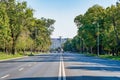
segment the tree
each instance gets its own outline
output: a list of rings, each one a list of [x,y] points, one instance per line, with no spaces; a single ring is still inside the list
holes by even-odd
[[[15,51],[18,37],[19,37],[23,29],[25,29],[25,27],[27,27],[30,22],[27,22],[31,20],[29,19],[33,17],[33,10],[29,8],[27,8],[27,3],[25,2],[20,2],[22,3],[18,2],[17,3],[13,0],[8,0],[10,1],[6,2],[7,6],[7,14],[9,18],[9,27],[11,32],[12,44],[12,54],[15,54]]]
[[[119,40],[120,34],[119,35],[120,30],[120,26],[119,28],[120,22],[120,15],[119,17],[120,9],[119,11],[120,7],[120,4],[119,3],[115,5],[110,6],[112,7],[107,7],[106,9],[101,6],[97,5],[95,5],[91,7],[87,10],[85,14],[81,14],[75,17],[74,21],[77,26],[78,30],[78,32],[76,36],[80,37],[76,39],[76,37],[75,37],[72,39],[70,45],[73,41],[74,46],[73,47],[77,50],[83,51],[87,51],[91,53],[97,53],[97,47],[99,46],[100,54],[110,53],[108,54],[112,53],[112,55],[119,55],[120,49],[120,38]],[[97,43],[97,38],[99,35],[99,45]],[[99,32],[98,30],[99,28]]]
[[[35,11],[31,8],[27,7],[27,3],[25,1],[21,2],[13,0],[0,0],[0,18],[0,49],[6,51],[8,50],[10,52],[14,55],[16,51],[23,51],[24,54],[26,50],[28,51],[32,50],[37,51],[48,51],[51,44],[50,37],[54,29],[53,25],[55,22],[56,21],[52,19],[40,18],[42,19],[37,19],[33,17],[33,12]]]
[[[10,45],[6,42],[10,42],[10,35],[9,22],[9,18],[6,12],[7,11],[5,2],[0,2],[0,45],[1,43],[0,48],[5,50],[5,53],[8,45]]]
[[[110,14],[107,14],[107,19],[109,19],[108,25],[109,23],[111,26],[112,28],[113,26],[114,34],[116,37],[116,44],[117,42],[116,48],[116,52],[117,50],[116,54],[118,55],[118,52],[120,48],[119,47],[120,44],[119,33],[118,33],[120,29],[119,26],[120,22],[119,24],[120,18],[118,14],[119,14],[119,11],[116,11],[119,9],[120,5],[120,4],[117,4],[117,6],[113,5],[112,6],[107,8],[106,11],[106,12]]]

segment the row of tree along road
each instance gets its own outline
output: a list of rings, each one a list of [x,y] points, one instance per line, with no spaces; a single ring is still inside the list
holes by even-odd
[[[14,54],[19,51],[22,51],[24,53],[26,51],[45,51],[49,50],[49,46],[51,45],[51,41],[50,36],[54,29],[53,25],[55,22],[56,21],[52,19],[40,18],[42,19],[37,19],[33,17],[33,12],[35,11],[31,8],[27,7],[27,3],[23,1],[24,2],[18,2],[15,0],[0,0],[0,51],[4,51],[5,53],[9,53]]]
[[[111,5],[110,7],[104,8],[102,6],[96,5],[93,6],[88,9],[85,14],[82,14],[75,17],[74,22],[76,23],[78,30],[78,32],[76,36],[72,39],[68,39],[66,43],[64,45],[64,50],[69,51],[75,51],[88,52],[93,54],[97,54],[99,50],[99,54],[105,54],[120,55],[120,3],[116,3],[116,5]]]

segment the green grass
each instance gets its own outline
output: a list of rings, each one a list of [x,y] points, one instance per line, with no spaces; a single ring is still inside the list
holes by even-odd
[[[106,59],[119,60],[120,60],[120,56],[116,56],[108,55],[99,55],[98,57]],[[98,56],[95,54],[86,54],[86,56]]]
[[[37,53],[33,52],[32,51],[32,55],[31,52],[25,52],[25,54],[24,54],[21,52],[18,53],[14,55],[10,54],[5,54],[7,53],[0,52],[0,60],[3,60],[15,58],[27,56],[33,56],[37,54],[40,54],[40,52],[35,52]]]
[[[108,55],[101,55],[98,57],[103,58],[115,60],[120,60],[120,56],[116,56]]]
[[[23,57],[23,55],[19,54],[11,55],[13,54],[8,54],[1,52],[0,53],[0,60],[10,59],[19,57]]]
[[[86,54],[86,56],[98,56],[95,54]]]

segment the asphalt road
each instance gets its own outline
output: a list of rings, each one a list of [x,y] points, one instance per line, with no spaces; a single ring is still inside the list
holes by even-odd
[[[42,54],[34,56],[26,57],[21,59],[17,59],[13,60],[5,61],[0,62],[0,80],[120,80],[120,61],[109,60],[105,59],[101,59],[93,57],[86,57],[86,56],[74,53],[63,53],[65,54],[59,53],[52,53],[48,54]]]

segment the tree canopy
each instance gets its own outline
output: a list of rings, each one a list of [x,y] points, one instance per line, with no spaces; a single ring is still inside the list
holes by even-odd
[[[50,36],[52,33],[54,29],[53,25],[55,22],[55,20],[51,19],[42,18],[40,19],[34,18],[33,13],[34,13],[34,9],[27,7],[27,2],[23,1],[24,2],[20,2],[15,0],[0,0],[0,50],[3,51],[8,52],[12,54],[16,54],[14,53],[18,51],[23,51],[23,52],[32,50],[33,51],[48,51],[51,44],[51,41]]]
[[[75,17],[74,21],[77,26],[78,30],[78,32],[76,36],[77,37],[75,37],[71,40],[67,41],[64,46],[65,50],[71,48],[70,50],[74,49],[74,47],[76,51],[87,52],[96,54],[97,52],[97,46],[99,46],[100,51],[99,50],[100,54],[104,54],[108,53],[114,55],[119,55],[120,53],[120,14],[119,16],[120,12],[120,3],[119,3],[115,5],[111,5],[110,7],[104,8],[103,7],[99,5],[95,5],[91,7],[87,10],[85,14],[81,14]],[[99,35],[99,45],[97,43],[97,38]],[[67,45],[75,45],[73,46],[65,46]],[[98,30],[99,28],[99,32]]]

